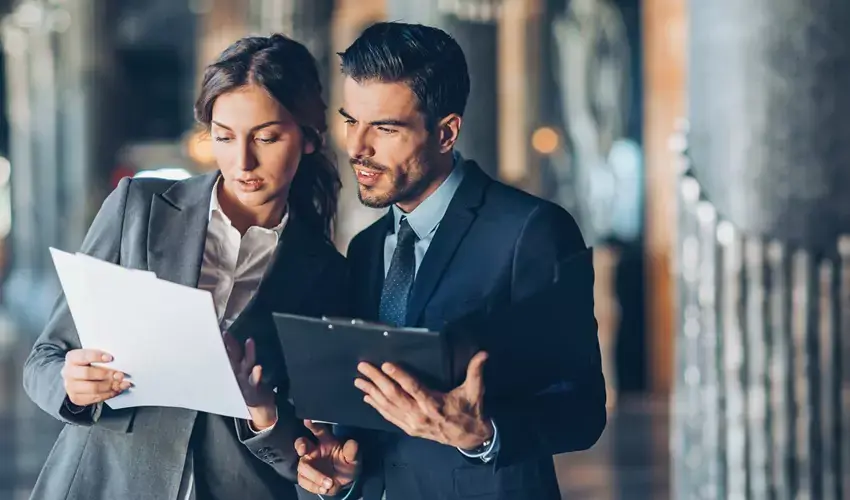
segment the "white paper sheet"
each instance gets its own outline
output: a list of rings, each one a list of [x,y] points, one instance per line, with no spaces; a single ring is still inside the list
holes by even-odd
[[[245,419],[250,418],[248,411],[226,353],[210,293],[158,279],[151,272],[132,270],[83,255],[75,255],[51,248],[52,257],[83,347],[102,350],[112,355],[115,360],[104,365],[126,373],[135,386],[105,403],[115,409],[143,406],[177,407]]]

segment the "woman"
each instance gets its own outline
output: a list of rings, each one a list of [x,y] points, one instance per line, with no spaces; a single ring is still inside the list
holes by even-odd
[[[24,367],[24,385],[29,397],[45,411],[66,424],[35,486],[32,498],[196,500],[246,498],[254,500],[295,498],[296,438],[306,434],[286,400],[286,379],[271,313],[276,311],[313,316],[344,314],[345,264],[329,240],[340,184],[335,165],[321,153],[326,111],[314,59],[302,45],[282,36],[243,38],[224,51],[218,60],[207,68],[195,109],[197,120],[209,129],[219,171],[177,182],[154,179],[123,179],[99,211],[82,246],[82,252],[130,268],[154,271],[159,278],[211,291],[230,356],[250,410],[251,422],[175,408],[154,407],[114,410],[102,403],[131,387],[122,374],[90,363],[110,360],[110,354],[82,348],[65,300],[61,298]]]

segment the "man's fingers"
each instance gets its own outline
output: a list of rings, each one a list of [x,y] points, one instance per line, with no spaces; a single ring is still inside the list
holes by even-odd
[[[319,493],[323,494],[329,492],[334,487],[334,481],[329,477],[322,473],[312,465],[308,459],[300,459],[298,466],[298,475],[315,484],[320,489]]]
[[[328,425],[319,423],[315,423],[310,420],[304,420],[305,427],[318,439],[320,443],[326,443],[335,441],[336,438],[331,431]]]
[[[366,394],[367,397],[378,406],[388,409],[392,407],[396,406],[381,390],[381,389],[368,380],[359,378],[355,380],[355,386]]]
[[[326,494],[327,490],[322,486],[319,485],[308,479],[299,473],[298,476],[298,483],[300,487],[309,492],[315,494]]]
[[[402,417],[395,415],[393,411],[398,411],[397,407],[386,407],[386,406],[377,404],[369,395],[364,397],[364,401],[378,411],[384,419],[400,428],[403,431],[409,435],[414,436],[404,421]]]
[[[398,400],[403,394],[396,382],[369,363],[361,362],[358,366],[358,371],[363,375],[368,378],[372,385],[378,388],[383,395],[392,400]]]
[[[295,442],[295,450],[299,457],[302,457],[311,453],[315,449],[315,445],[309,440],[303,437],[300,437]]]
[[[390,363],[385,363],[382,367],[382,371],[386,374],[404,390],[409,395],[418,402],[424,403],[431,399],[431,395],[421,384],[418,380],[403,370]]]
[[[359,445],[356,440],[349,440],[343,445],[342,456],[343,460],[348,464],[353,465],[357,464]]]
[[[65,358],[67,362],[76,365],[88,365],[92,363],[103,362],[111,362],[114,358],[107,353],[99,350],[89,349],[76,349],[67,352]]]
[[[484,394],[484,382],[483,378],[484,365],[488,358],[488,354],[484,351],[480,351],[471,359],[467,369],[467,374],[463,386],[471,393],[473,401],[478,399]]]

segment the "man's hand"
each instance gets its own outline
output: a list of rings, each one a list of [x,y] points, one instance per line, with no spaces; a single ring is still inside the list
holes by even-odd
[[[314,494],[331,495],[336,495],[356,478],[359,463],[358,456],[358,443],[353,440],[348,440],[343,444],[333,435],[328,426],[307,420],[303,423],[314,435],[318,441],[318,445],[303,437],[295,441],[295,449],[300,458],[298,468],[298,484],[306,490]]]
[[[256,365],[256,346],[253,339],[248,339],[245,344],[244,350],[238,341],[229,333],[225,333],[223,337],[227,353],[251,417],[252,427],[259,432],[276,424],[277,418],[277,411],[274,391],[269,387],[261,383],[262,369],[261,365]]]
[[[385,362],[381,371],[367,363],[360,363],[357,370],[369,380],[358,378],[354,385],[367,394],[363,400],[371,405],[388,421],[399,427],[410,436],[427,439],[451,446],[468,450],[475,449],[493,436],[494,432],[491,421],[482,415],[484,390],[483,379],[483,367],[488,355],[484,352],[479,352],[470,361],[465,382],[447,394],[425,388],[413,377],[394,365]]]
[[[130,387],[131,383],[125,379],[124,373],[110,369],[91,365],[92,363],[112,361],[112,356],[101,351],[89,349],[76,349],[67,352],[64,366],[61,372],[63,378],[65,390],[71,403],[79,407],[83,407],[102,402],[114,397]]]

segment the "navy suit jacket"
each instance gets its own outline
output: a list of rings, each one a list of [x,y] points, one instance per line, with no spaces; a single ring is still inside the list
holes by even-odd
[[[552,459],[555,454],[588,449],[598,440],[606,424],[605,393],[592,301],[592,287],[587,287],[588,321],[578,322],[576,331],[564,331],[564,335],[585,336],[576,344],[590,346],[586,359],[591,360],[577,377],[574,367],[564,367],[565,389],[528,395],[506,407],[484,408],[499,428],[500,450],[496,459],[488,463],[465,457],[455,448],[401,434],[361,431],[358,437],[363,450],[364,470],[358,483],[365,500],[379,500],[385,487],[388,500],[444,500],[470,498],[481,500],[561,500]],[[490,179],[474,162],[466,161],[467,172],[448,209],[419,268],[408,306],[407,325],[439,330],[447,322],[484,307],[495,310],[515,302],[552,283],[559,262],[587,249],[575,220],[563,208]],[[364,319],[376,320],[384,274],[384,241],[393,221],[391,212],[353,238],[347,253],[353,274],[355,315]],[[522,332],[515,332],[515,343],[523,342]]]

